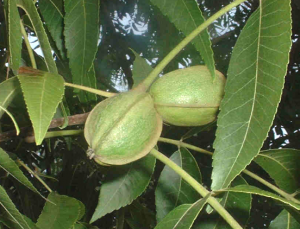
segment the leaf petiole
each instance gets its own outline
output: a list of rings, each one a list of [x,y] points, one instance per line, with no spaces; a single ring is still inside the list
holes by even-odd
[[[11,113],[6,109],[0,105],[0,110],[2,110],[9,116],[13,123],[15,127],[16,131],[16,135],[19,135],[20,131],[19,127],[15,119]]]
[[[207,190],[192,177],[184,170],[179,166],[167,157],[155,149],[150,150],[150,154],[159,160],[163,163],[167,165],[172,169],[179,175],[197,191],[200,195],[204,197],[211,193]],[[223,218],[232,228],[237,229],[242,229],[242,228],[237,222],[223,207],[214,197],[209,197],[207,201]]]
[[[116,95],[116,93],[108,92],[92,88],[80,85],[78,85],[70,83],[64,82],[65,86],[70,87],[76,88],[82,90],[93,93],[99,95],[106,97],[111,97],[115,95]]]
[[[51,188],[34,172],[25,164],[20,160],[18,159],[15,161],[27,170],[27,171],[35,177],[36,177],[37,180],[50,192],[52,192]]]
[[[34,56],[34,54],[30,45],[30,43],[28,39],[28,36],[25,30],[24,25],[22,20],[20,20],[21,33],[22,33],[25,43],[30,59],[32,67],[32,68],[36,69],[37,67],[36,62]]]
[[[224,7],[216,13],[209,18],[199,26],[184,39],[157,65],[143,82],[138,85],[138,87],[140,87],[146,90],[149,88],[154,81],[158,75],[184,47],[188,44],[199,34],[204,30],[217,19],[221,16],[229,11],[233,8],[247,0],[235,0],[235,1],[231,3]]]
[[[279,194],[284,197],[288,200],[292,201],[295,203],[300,204],[300,201],[294,198],[293,194],[289,194],[272,184],[255,174],[246,169],[245,168],[242,172],[246,174],[254,179],[268,187]],[[158,141],[171,144],[176,145],[179,147],[185,147],[192,150],[212,156],[214,154],[211,152],[206,150],[184,142],[180,141],[161,137]]]

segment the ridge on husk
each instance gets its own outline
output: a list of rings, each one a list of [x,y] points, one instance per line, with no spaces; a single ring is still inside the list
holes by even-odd
[[[121,93],[113,97],[108,98],[96,105],[89,115],[85,125],[84,132],[85,137],[92,151],[91,157],[99,164],[118,165],[126,164],[132,162],[141,158],[148,154],[155,145],[162,131],[162,120],[160,116],[155,110],[152,98],[148,93],[135,90],[132,91]]]
[[[222,73],[216,70],[216,78],[213,80],[207,66],[194,66],[189,68],[175,70],[164,75],[153,83],[153,84],[150,88],[150,93],[153,98],[157,111],[162,117],[165,122],[178,126],[199,126],[207,124],[215,120],[224,93],[225,79]]]

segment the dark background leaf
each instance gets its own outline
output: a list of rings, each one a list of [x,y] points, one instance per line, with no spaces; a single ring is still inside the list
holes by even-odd
[[[60,52],[59,54],[63,57],[64,57],[63,36],[63,18],[64,14],[63,9],[63,0],[53,0],[49,1],[39,1],[39,8],[40,10],[47,27],[55,42],[56,46]]]
[[[269,229],[295,229],[300,228],[300,223],[299,223],[285,210],[283,210],[271,223]]]
[[[99,0],[93,0],[89,1],[83,0],[68,0],[64,2],[64,9],[66,13],[64,19],[64,23],[65,25],[64,30],[65,42],[68,56],[69,60],[69,64],[72,74],[72,79],[73,83],[90,87],[95,87],[95,80],[86,80],[95,77],[93,73],[92,66],[96,54],[99,31]],[[81,91],[79,95],[82,102],[86,102],[89,101],[85,97],[85,93]]]
[[[122,166],[118,166],[119,169],[113,168],[109,171],[107,175],[106,180],[101,187],[98,204],[90,222],[92,223],[106,214],[125,206],[128,205],[145,191],[149,183],[153,173],[155,165],[155,158],[149,155],[135,162]]]
[[[300,170],[299,166],[300,156],[300,151],[292,149],[280,149],[278,150],[269,150],[263,151],[255,158],[255,162],[259,164],[274,180],[279,187],[281,189],[289,193],[294,193],[300,186],[300,182],[299,178]]]
[[[193,188],[168,166],[165,166],[159,178],[155,193],[156,213],[157,211],[156,218],[159,223],[171,210],[172,210],[176,207],[183,204],[191,204],[197,201],[200,197],[199,193],[194,190]],[[188,173],[196,180],[201,183],[201,174],[197,163],[191,153],[185,148],[180,148],[169,158]]]
[[[137,85],[145,79],[153,69],[150,64],[137,53],[133,50],[131,51],[135,54],[135,59],[133,65],[132,75],[134,84],[133,87],[137,86]]]
[[[34,3],[33,1],[19,0],[14,0],[17,2],[18,6],[25,10],[28,14],[32,23],[33,24],[36,31],[40,46],[41,46],[42,52],[44,56],[47,67],[49,72],[56,73],[57,73],[57,69],[55,63],[55,62],[52,56],[50,44],[46,33],[43,26],[43,23],[38,13]]]
[[[55,229],[61,229],[70,228],[74,225],[76,221],[80,219],[82,215],[82,203],[76,199],[66,196],[60,195],[54,192],[51,192],[48,197],[49,202],[46,202],[42,212],[37,222],[37,226],[40,228]]]
[[[172,23],[180,30],[187,36],[195,29],[205,21],[201,11],[197,5],[197,2],[188,0],[151,0],[151,2],[158,7],[163,14],[167,16]],[[211,45],[210,37],[206,29],[200,33],[192,42],[196,48],[200,53],[206,65],[210,71],[213,78],[215,77],[215,64],[212,50]]]
[[[232,193],[228,192],[221,196],[220,195],[221,200],[220,202],[223,207],[238,221],[241,226],[245,227],[250,216],[250,214],[252,199],[251,194],[241,193]],[[231,228],[214,210],[209,216],[205,215],[199,218],[196,222],[193,227],[195,229],[229,229]],[[232,183],[233,187],[238,185],[247,184],[247,182],[239,175]]]

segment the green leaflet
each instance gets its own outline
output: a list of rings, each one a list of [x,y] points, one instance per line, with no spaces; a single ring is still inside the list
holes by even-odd
[[[153,69],[146,61],[146,60],[133,50],[131,49],[135,56],[135,61],[134,59],[132,74],[133,80],[134,82],[133,87],[135,87],[145,79]]]
[[[94,83],[95,79],[94,74],[88,73],[91,70],[93,63],[97,50],[97,44],[99,37],[99,0],[65,0],[64,5],[65,14],[64,21],[65,25],[64,29],[65,43],[67,49],[67,53],[69,60],[69,64],[72,74],[73,83],[90,87],[95,87]],[[86,98],[80,92],[79,97],[82,102],[87,102]],[[92,77],[92,80],[86,80],[87,76],[88,78]],[[89,85],[89,81],[92,83]]]
[[[135,162],[125,165],[111,168],[107,175],[107,180],[102,184],[99,197],[98,204],[90,222],[91,223],[95,221],[108,213],[121,208],[131,203],[135,199],[142,194],[148,185],[152,176],[155,166],[156,159],[150,155],[149,155]]]
[[[176,207],[182,204],[190,204],[195,202],[200,198],[199,194],[175,172],[169,167],[165,166],[159,178],[158,184],[155,193],[156,216],[158,223],[172,210]],[[173,154],[170,159],[178,165],[198,181],[201,182],[201,174],[198,165],[196,161],[190,152],[185,148],[181,148]]]
[[[289,211],[283,210],[271,223],[269,227],[269,229],[299,229],[300,227],[300,223],[297,222],[291,215],[291,214],[287,212]]]
[[[49,1],[43,0],[39,2],[39,8],[40,10],[47,27],[59,51],[61,56],[64,57],[63,44],[63,0],[53,0]]]
[[[240,185],[232,188],[228,188],[222,191],[236,192],[253,194],[268,197],[277,200],[294,208],[295,209],[300,210],[300,205],[279,196],[273,193],[266,191],[265,191],[254,186],[246,185]]]
[[[245,226],[247,222],[250,215],[252,200],[251,194],[243,193],[226,192],[222,197],[220,204],[239,222],[241,226]],[[231,229],[230,225],[215,211],[211,212],[213,213],[209,213],[209,215],[204,217],[195,224],[193,229]],[[247,183],[240,175],[232,182],[232,186],[242,185]]]
[[[16,1],[18,6],[25,10],[31,21],[32,26],[33,26],[38,38],[41,48],[42,49],[46,64],[49,72],[56,73],[57,73],[57,70],[54,59],[53,60],[51,49],[47,35],[44,29],[43,24],[40,17],[34,4],[34,1],[22,0],[14,0]]]
[[[20,86],[17,77],[13,77],[0,83],[0,106],[4,108],[7,108],[12,101],[15,96],[19,93],[20,93]],[[1,108],[0,111],[0,118],[1,118],[4,112]]]
[[[43,22],[42,22],[36,7],[34,1],[22,0],[14,0],[17,1],[17,5],[23,9],[26,13],[30,20],[32,26],[38,38],[40,46],[42,50],[44,58],[47,68],[49,72],[57,74],[58,72],[56,65],[56,64],[52,55],[52,50],[46,33],[44,27]],[[62,103],[59,108],[62,110],[66,109]],[[64,113],[64,117],[66,118],[66,116]],[[66,124],[66,120],[64,124],[65,126]]]
[[[19,84],[16,77],[9,78],[11,79],[6,80],[0,84],[0,120],[2,116],[4,112],[5,113],[9,116],[12,121],[14,125],[16,130],[16,134],[19,135],[20,130],[16,121],[12,114],[7,110],[7,108],[10,104],[15,96],[20,92]]]
[[[17,221],[15,221],[14,217],[13,217],[7,212],[4,214],[0,215],[0,222],[3,222],[8,228],[15,229],[24,229],[24,226]],[[30,229],[39,229],[31,219],[26,216],[21,214],[25,222],[26,222]]]
[[[75,225],[76,221],[80,219],[84,213],[84,207],[82,203],[74,198],[68,197],[69,196],[60,195],[52,191],[47,198],[52,202],[46,202],[41,214],[38,219],[37,225],[39,228],[56,229],[63,229],[70,228]]]
[[[187,229],[191,228],[195,220],[206,203],[208,198],[210,197],[210,193],[204,198],[200,199],[194,203],[192,204],[184,204],[177,207],[168,214],[155,228],[156,229]]]
[[[10,174],[13,177],[28,188],[35,192],[39,194],[39,193],[37,190],[22,172],[17,165],[8,155],[4,150],[0,148],[0,167]]]
[[[299,165],[300,157],[300,150],[290,149],[280,149],[276,150],[269,150],[263,151],[253,160],[257,163],[266,171],[279,187],[281,189],[289,193],[295,192],[300,186],[300,169]]]
[[[17,6],[16,2],[18,1],[14,0],[8,0],[8,29],[10,57],[10,67],[13,71],[17,71],[20,65],[21,59],[22,39],[22,37],[20,25],[20,17]]]
[[[88,72],[86,76],[86,77],[83,78],[83,84],[86,86],[93,88],[97,88],[97,84],[95,72],[94,65],[94,63],[91,68]],[[96,94],[82,91],[78,92],[83,95],[81,96],[85,96],[84,94],[86,94],[86,100],[85,100],[86,102],[91,101],[96,101],[97,99],[97,98]],[[82,102],[84,102],[83,100]]]
[[[8,214],[11,221],[19,226],[19,228],[26,229],[34,229],[34,228],[29,226],[29,223],[25,220],[23,216],[18,210],[7,194],[5,190],[1,185],[0,188],[0,204]]]
[[[53,117],[58,105],[61,101],[62,97],[64,93],[64,79],[60,75],[56,74],[47,73],[47,72],[38,71],[32,75],[17,75],[20,82],[29,115],[34,128],[35,140],[37,145],[41,144],[45,136],[51,121]]]
[[[228,187],[230,183],[253,159],[259,152],[270,128],[280,100],[289,57],[289,52],[291,45],[291,12],[290,1],[284,0],[276,0],[272,1],[262,0],[259,8],[252,14],[238,39],[233,51],[228,72],[228,76],[225,91],[225,95],[220,107],[220,112],[217,123],[218,127],[214,144],[215,151],[213,158],[212,189],[216,190]]]
[[[125,216],[125,220],[127,224],[129,224],[132,229],[141,229],[139,228],[148,229],[152,229],[155,227],[156,223],[155,214],[153,211],[143,204],[139,203],[138,199],[131,204],[125,208],[121,208],[117,213],[117,217],[120,218],[120,215],[126,211],[127,213]]]

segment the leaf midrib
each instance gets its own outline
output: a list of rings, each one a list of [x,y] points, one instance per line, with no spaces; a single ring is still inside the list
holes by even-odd
[[[102,211],[99,211],[101,212],[97,214],[101,216],[102,212],[103,212],[114,197],[118,192],[120,188],[120,186],[121,188],[127,179],[129,172],[132,170],[133,166],[133,162],[132,164],[131,162],[130,167],[127,172],[122,181],[119,185],[118,188],[116,188],[114,193],[112,194],[110,199],[106,202],[105,206],[102,207]],[[93,221],[92,221],[94,217],[93,216],[91,222],[95,222]],[[109,213],[113,211],[113,210],[109,212],[107,213]],[[131,203],[133,201],[132,199]],[[122,207],[121,205],[120,208]],[[95,213],[97,210],[96,208],[96,210]],[[114,209],[117,210],[119,209]],[[101,193],[101,190],[100,191]],[[100,195],[99,196],[100,198]]]
[[[18,89],[16,88],[14,89],[6,96],[5,100],[2,101],[2,106],[5,106],[5,104],[12,95],[13,97],[14,92]]]
[[[46,74],[43,78],[42,94],[41,95],[40,111],[39,114],[40,112],[39,122],[40,120],[39,125],[39,135],[38,139],[35,140],[38,142],[39,142],[42,135],[41,133],[42,131],[42,122],[44,122],[44,120],[42,120],[43,113],[42,112],[43,108],[43,104],[44,100],[43,98],[45,93],[45,87],[46,81],[48,76]]]
[[[83,59],[81,71],[83,75],[84,72],[84,70],[86,59],[85,61],[86,57],[86,35],[87,37],[86,26],[87,23],[86,18],[86,9],[85,0],[82,0],[83,10],[83,15],[84,19],[83,28],[84,32],[82,33],[84,34],[83,37]],[[86,73],[88,72],[85,72],[85,76],[80,77],[81,85],[83,85],[83,77],[86,77]]]
[[[223,182],[221,186],[221,188],[224,188],[224,185],[227,181],[228,183],[229,184],[235,178],[233,178],[229,181],[228,181],[228,177],[230,176],[232,171],[235,166],[238,159],[239,158],[246,141],[249,133],[250,126],[252,119],[257,95],[256,95],[258,80],[259,61],[260,51],[261,36],[262,12],[263,9],[262,0],[260,0],[260,4],[259,9],[260,11],[258,31],[257,48],[256,68],[255,74],[254,78],[256,79],[254,85],[254,97],[252,101],[252,105],[251,110],[249,117],[249,121],[248,121],[244,138],[242,142],[239,150],[237,156],[236,156],[234,161]],[[246,169],[246,164],[241,170],[240,168],[241,172],[245,167]]]
[[[269,159],[275,162],[281,166],[281,167],[285,169],[285,171],[289,173],[289,174],[293,179],[294,180],[296,181],[295,177],[293,175],[290,171],[290,170],[287,169],[281,162],[270,156],[265,154],[260,154],[259,156],[268,158]]]
[[[180,193],[181,193],[182,185],[182,177],[180,177],[179,185],[179,189],[178,189],[176,201],[174,205],[176,207],[178,205]],[[182,164],[182,154],[180,150],[180,149],[178,150],[179,154],[180,162],[179,160],[180,164],[181,169],[183,165]]]
[[[49,0],[50,2],[54,7],[60,15],[63,19],[63,14],[62,13],[55,4],[52,0]]]

